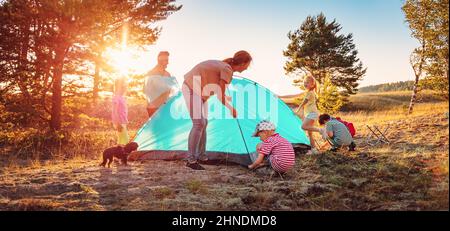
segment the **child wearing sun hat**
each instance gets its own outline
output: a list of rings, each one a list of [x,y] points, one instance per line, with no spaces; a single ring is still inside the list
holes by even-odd
[[[276,128],[274,124],[266,120],[264,120],[257,124],[253,137],[259,137],[262,142],[257,145],[257,150],[252,160],[256,159],[252,164],[247,167],[250,169],[255,169],[266,164],[265,159],[269,163],[271,168],[275,171],[279,173],[285,173],[293,167],[295,163],[295,153],[292,144],[287,140],[275,132]]]

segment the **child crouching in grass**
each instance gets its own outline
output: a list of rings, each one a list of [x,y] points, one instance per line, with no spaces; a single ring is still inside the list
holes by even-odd
[[[326,133],[323,138],[329,141],[332,145],[332,151],[336,151],[342,147],[349,147],[349,150],[354,150],[355,145],[351,134],[348,129],[345,125],[334,118],[327,114],[321,114],[319,117],[319,124],[323,126],[324,124]]]
[[[247,167],[250,169],[255,169],[262,166],[267,165],[267,162],[273,170],[279,173],[285,173],[293,167],[295,163],[295,153],[292,144],[284,138],[275,132],[275,125],[268,121],[263,120],[257,125],[253,136],[261,138],[262,143],[257,144],[257,152],[253,156],[252,160],[256,159],[252,164]]]

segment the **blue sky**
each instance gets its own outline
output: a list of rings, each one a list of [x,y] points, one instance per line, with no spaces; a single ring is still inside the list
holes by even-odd
[[[361,86],[413,79],[413,74],[409,65],[409,56],[412,50],[417,46],[417,42],[410,36],[410,31],[404,20],[404,16],[401,10],[403,0],[249,0],[178,0],[177,4],[182,4],[183,8],[159,24],[163,29],[160,38],[145,56],[150,59],[151,66],[155,63],[154,56],[161,50],[167,50],[172,54],[168,70],[181,81],[185,73],[197,63],[209,59],[222,59],[232,56],[234,52],[242,49],[250,52],[255,59],[249,70],[240,74],[260,83],[280,95],[300,93],[300,90],[292,85],[292,78],[286,76],[283,67],[286,60],[282,53],[289,43],[287,32],[297,29],[308,15],[316,15],[322,11],[330,21],[334,19],[341,24],[343,33],[352,33],[354,37],[354,42],[359,52],[359,57],[368,70],[364,80],[360,82]]]

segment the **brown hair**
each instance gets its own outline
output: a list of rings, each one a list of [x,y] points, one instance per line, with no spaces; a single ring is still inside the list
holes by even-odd
[[[169,52],[167,51],[161,51],[160,53],[159,51],[158,58],[161,56],[169,56]]]
[[[319,117],[319,123],[320,125],[324,125],[325,123],[325,121],[327,121],[331,119],[331,116],[327,114],[321,114]]]
[[[230,65],[240,65],[248,63],[252,61],[252,57],[251,56],[247,51],[242,50],[235,53],[233,58],[228,58],[222,61],[229,64]]]

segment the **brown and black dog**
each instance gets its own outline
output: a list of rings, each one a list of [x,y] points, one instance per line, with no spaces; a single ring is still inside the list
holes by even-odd
[[[125,147],[118,145],[120,146],[110,147],[103,151],[103,162],[98,166],[102,166],[105,167],[108,161],[108,167],[109,169],[111,164],[113,161],[114,156],[115,157],[121,160],[122,165],[127,165],[127,163],[128,155],[132,152],[137,150],[138,146],[139,145],[135,142],[131,142],[124,146]]]

